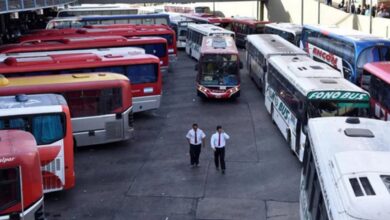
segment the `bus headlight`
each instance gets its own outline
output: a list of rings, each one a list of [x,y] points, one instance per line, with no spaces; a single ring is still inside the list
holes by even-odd
[[[230,89],[229,90],[231,94],[233,94],[239,91],[239,88],[238,87],[234,87]]]

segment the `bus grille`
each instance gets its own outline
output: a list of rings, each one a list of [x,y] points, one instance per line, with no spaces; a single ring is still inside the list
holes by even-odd
[[[130,112],[128,115],[128,126],[131,128],[135,127],[134,126],[134,119],[133,112]]]
[[[122,127],[122,121],[119,120],[119,121],[106,122],[105,126],[106,132],[106,137],[108,140],[113,139],[118,139],[122,138],[122,132],[123,134]]]
[[[60,179],[56,174],[56,172],[61,171],[61,162],[59,158],[57,158],[57,159],[49,163],[43,167],[43,183],[44,189],[45,191],[49,190],[51,191],[56,189],[60,189],[62,188],[62,184]]]

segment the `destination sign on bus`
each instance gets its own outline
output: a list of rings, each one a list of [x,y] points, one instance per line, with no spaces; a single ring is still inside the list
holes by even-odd
[[[309,92],[307,96],[309,100],[342,100],[361,101],[369,101],[370,96],[366,93],[356,92],[336,91],[317,91],[315,92]]]

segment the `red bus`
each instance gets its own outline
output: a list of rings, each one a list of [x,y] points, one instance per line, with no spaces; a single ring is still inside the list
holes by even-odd
[[[370,102],[371,104],[371,115],[376,118],[383,120],[390,121],[390,62],[376,62],[372,63],[364,64],[363,71],[363,76],[369,79],[369,85],[362,85],[363,88],[368,90],[371,96]]]
[[[31,133],[35,138],[40,156],[43,181],[43,187],[45,193],[62,190],[71,189],[75,184],[74,164],[73,149],[74,145],[73,141],[71,119],[69,108],[65,100],[62,96],[53,94],[41,94],[37,95],[0,96],[0,130],[7,130],[12,129],[23,130]]]
[[[197,80],[197,95],[204,98],[212,98],[221,99],[236,98],[240,96],[240,69],[242,68],[242,64],[239,59],[239,55],[233,38],[229,36],[210,36],[212,37],[205,36],[203,38],[199,62],[196,66],[196,70],[198,71]]]
[[[264,33],[265,24],[272,23],[268,21],[260,21],[255,19],[247,18],[234,18],[233,20],[232,18],[232,23],[231,27],[232,31],[234,31],[236,36],[235,41],[236,39],[236,45],[240,47],[245,47],[246,43],[246,39],[247,35],[254,34],[260,34]]]
[[[183,16],[195,22],[195,23],[204,24],[212,24],[227,29],[231,29],[232,18],[217,17],[211,13],[195,13],[193,14],[184,14]]]
[[[86,26],[85,28],[75,29],[57,30],[49,31],[45,30],[38,31],[33,34],[21,36],[19,39],[19,42],[33,41],[40,40],[56,40],[60,39],[65,36],[78,37],[106,36],[113,36],[136,37],[161,37],[167,39],[168,48],[168,52],[170,61],[175,61],[177,58],[177,54],[176,37],[175,33],[169,26],[165,25],[142,25],[120,24],[114,24],[110,25],[94,25]]]
[[[4,53],[11,57],[13,52],[14,53],[53,51],[71,50],[84,49],[103,48],[126,47],[132,46],[141,48],[145,50],[145,53],[159,57],[162,70],[163,69],[167,69],[169,64],[168,57],[167,41],[160,37],[130,37],[128,38],[120,36],[111,36],[81,37],[72,37],[64,36],[59,39],[53,40],[41,40],[31,41],[15,44],[9,44],[0,46],[0,53]]]
[[[9,77],[16,76],[47,75],[68,73],[99,72],[107,72],[118,73],[127,76],[130,80],[132,89],[133,105],[133,112],[145,111],[159,108],[162,94],[162,78],[159,64],[160,60],[155,56],[146,54],[142,55],[129,55],[123,54],[119,55],[111,54],[99,54],[91,53],[73,54],[67,53],[64,50],[62,54],[48,55],[44,52],[40,53],[34,53],[34,56],[18,57],[9,57],[0,63],[0,73]]]
[[[2,130],[0,133],[0,185],[1,192],[0,207],[0,219],[29,219],[44,220],[45,218],[44,213],[42,179],[40,167],[40,159],[34,137],[30,133],[18,130]]]

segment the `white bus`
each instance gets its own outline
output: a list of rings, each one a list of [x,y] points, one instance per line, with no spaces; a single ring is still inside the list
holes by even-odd
[[[305,153],[301,178],[300,197],[300,220],[360,220],[364,219],[377,220],[390,220],[390,137],[388,133],[390,129],[390,123],[378,120],[361,118],[331,117],[333,118],[319,118],[309,120],[308,129],[308,137],[306,143]]]
[[[262,91],[264,94],[266,73],[267,71],[268,59],[272,56],[279,56],[281,55],[286,56],[303,55],[307,55],[307,53],[289,42],[281,37],[277,35],[267,34],[257,34],[253,35],[247,35],[246,54],[246,64],[249,74],[251,78]]]
[[[130,5],[101,5],[99,6],[94,6],[86,7],[88,6],[82,7],[83,6],[74,7],[70,7],[66,9],[62,9],[57,13],[57,17],[61,18],[62,17],[73,17],[77,16],[94,15],[121,15],[138,14],[138,9],[136,8],[130,7]]]
[[[187,14],[202,13],[212,13],[210,9],[210,7],[197,4],[170,4],[164,6],[164,11],[167,12],[171,12]]]
[[[176,17],[171,16],[170,19],[171,25],[170,23],[171,28],[175,31],[176,34],[177,48],[185,48],[186,46],[186,40],[188,28],[188,25],[194,22],[184,17],[180,16],[174,16]]]
[[[295,45],[299,47],[301,47],[301,37],[303,26],[301,25],[290,23],[271,23],[265,25],[264,33],[271,34],[275,34],[280,36]]]
[[[230,36],[234,38],[235,34],[233,32],[217,26],[209,24],[190,24],[188,25],[187,36],[186,49],[186,53],[197,60],[199,60],[200,56],[200,50],[202,43],[203,37],[206,36]]]
[[[369,101],[370,97],[369,93],[348,81],[337,71],[323,63],[314,61],[307,56],[273,56],[268,61],[268,68],[265,97],[265,105],[273,120],[287,141],[289,146],[299,159],[302,162],[306,128],[308,119],[318,117],[341,116],[367,116],[369,111]]]

